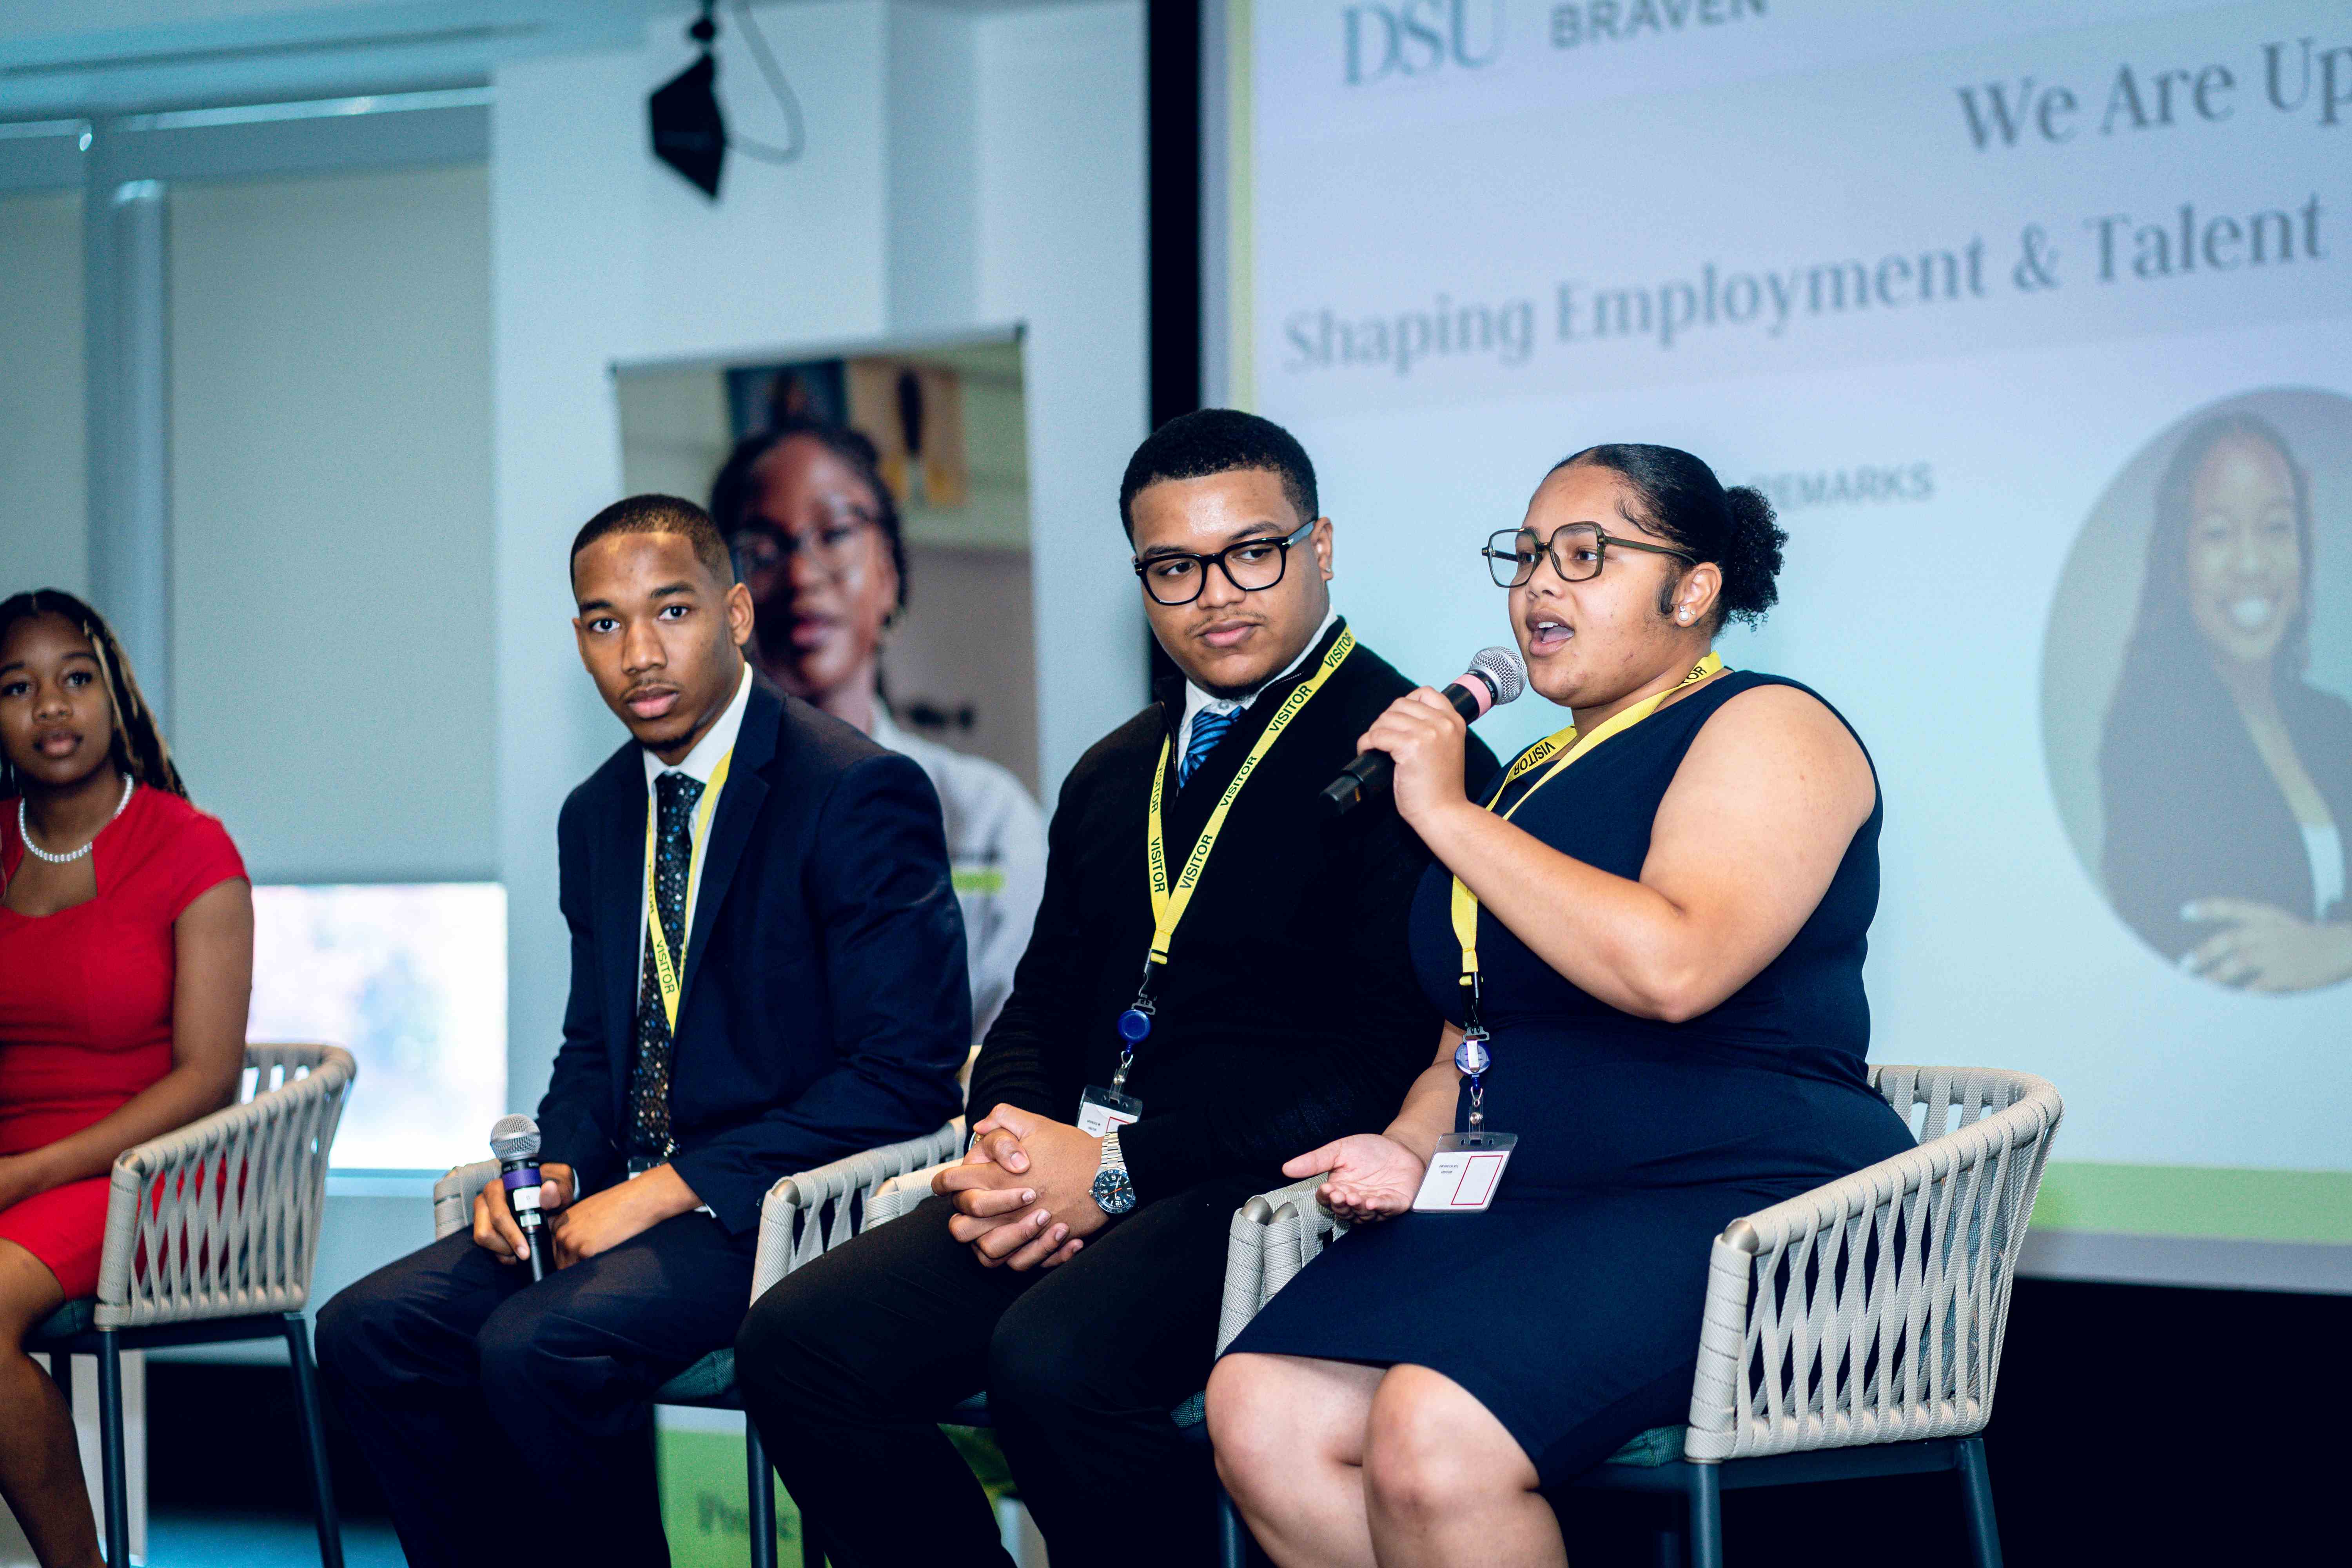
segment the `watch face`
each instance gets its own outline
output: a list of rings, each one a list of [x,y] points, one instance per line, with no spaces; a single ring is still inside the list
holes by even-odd
[[[1091,1194],[1098,1206],[1108,1215],[1123,1215],[1134,1207],[1135,1197],[1131,1183],[1125,1170],[1114,1167],[1099,1171],[1095,1177]]]

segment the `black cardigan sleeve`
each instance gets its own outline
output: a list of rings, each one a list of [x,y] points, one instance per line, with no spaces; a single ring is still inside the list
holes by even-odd
[[[1083,760],[1066,784],[1049,826],[1045,882],[1029,942],[1015,970],[1013,990],[986,1036],[972,1075],[966,1104],[974,1121],[1003,1103],[1062,1121],[1072,1118],[1084,1066],[1078,1034],[1085,1001],[1094,988],[1089,943],[1072,888],[1074,857],[1068,840],[1082,822],[1093,769]]]

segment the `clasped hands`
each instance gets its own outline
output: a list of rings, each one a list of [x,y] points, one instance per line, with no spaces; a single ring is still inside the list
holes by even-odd
[[[1110,1221],[1092,1198],[1092,1184],[1100,1163],[1101,1140],[1072,1125],[1000,1103],[974,1127],[971,1147],[962,1163],[934,1174],[932,1193],[951,1199],[957,1212],[950,1220],[950,1236],[968,1246],[985,1268],[1052,1268],[1068,1261]]]

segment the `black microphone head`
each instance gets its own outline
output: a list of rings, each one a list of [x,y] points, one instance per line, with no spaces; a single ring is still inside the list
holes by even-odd
[[[494,1124],[490,1133],[489,1143],[493,1155],[502,1162],[531,1160],[540,1153],[541,1140],[541,1132],[533,1118],[520,1114],[509,1114]]]
[[[1483,676],[1494,693],[1494,706],[1508,703],[1519,699],[1526,689],[1526,678],[1524,665],[1517,649],[1496,645],[1481,650],[1470,662],[1470,671]]]

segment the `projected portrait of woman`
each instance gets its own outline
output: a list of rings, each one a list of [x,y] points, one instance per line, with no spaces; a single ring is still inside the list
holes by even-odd
[[[2352,704],[2311,680],[2311,626],[2315,573],[2312,483],[2280,429],[2253,412],[2237,409],[2201,420],[2182,436],[2158,483],[2139,600],[2096,755],[2105,833],[2099,869],[2115,910],[2149,944],[2189,973],[2221,984],[2260,992],[2301,992],[2352,979],[2352,905],[2347,905],[2347,839],[2352,839]]]

